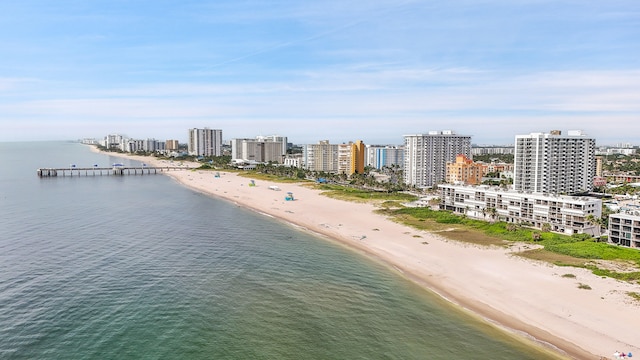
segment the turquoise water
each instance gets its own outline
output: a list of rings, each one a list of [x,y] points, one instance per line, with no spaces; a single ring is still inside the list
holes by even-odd
[[[36,167],[108,165],[122,160],[89,151],[88,147],[77,143],[48,142],[42,143],[0,143],[0,359],[541,359],[546,357],[471,319],[387,267],[333,243],[266,217],[190,190],[161,175],[37,178]]]

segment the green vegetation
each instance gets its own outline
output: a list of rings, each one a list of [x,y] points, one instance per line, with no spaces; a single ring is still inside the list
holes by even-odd
[[[581,283],[579,283],[578,288],[587,290],[591,290],[592,289],[589,285]]]
[[[640,301],[640,293],[636,292],[627,292],[627,296],[628,295],[637,301]]]
[[[620,247],[603,242],[586,234],[576,234],[571,236],[528,228],[521,224],[516,224],[501,222],[493,222],[471,219],[449,212],[432,210],[428,208],[401,208],[399,209],[382,209],[378,211],[391,217],[397,221],[422,230],[437,232],[442,236],[455,240],[484,245],[508,245],[512,242],[528,243],[537,248],[523,251],[518,254],[527,258],[549,262],[561,266],[569,266],[587,268],[597,275],[615,278],[626,281],[640,281],[640,271],[634,272],[620,272],[601,268],[593,260],[602,260],[633,264],[636,267],[640,266],[640,250]]]
[[[573,274],[569,273],[565,274],[563,274],[562,277],[567,278],[575,278],[577,277]]]
[[[249,171],[235,170],[239,176],[245,177],[250,179],[276,182],[285,183],[291,183],[310,182],[309,180],[301,179],[294,177],[290,177],[273,174],[258,173],[253,171]]]
[[[473,160],[477,162],[480,161],[487,163],[490,163],[493,159],[497,159],[498,162],[501,162],[513,164],[514,162],[514,155],[512,154],[487,154],[483,155],[475,155],[473,156]]]
[[[378,191],[363,189],[341,185],[329,184],[319,184],[314,187],[324,192],[322,194],[332,198],[350,201],[360,202],[377,201],[382,203],[385,208],[399,207],[401,202],[408,202],[417,200],[417,196],[405,193],[395,192]]]

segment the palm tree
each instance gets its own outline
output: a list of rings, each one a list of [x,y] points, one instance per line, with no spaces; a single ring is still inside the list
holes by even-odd
[[[596,218],[594,215],[590,214],[585,217],[585,221],[590,225],[595,227],[596,228],[591,230],[591,235],[595,237],[600,236],[601,223],[600,219]],[[597,236],[596,233],[596,229],[597,231]]]
[[[495,207],[491,207],[487,209],[487,211],[489,214],[492,220],[496,220],[495,219],[497,215],[497,211]]]

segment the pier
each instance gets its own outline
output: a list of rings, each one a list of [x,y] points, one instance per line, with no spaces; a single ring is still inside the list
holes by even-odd
[[[76,176],[103,176],[114,175],[118,176],[129,175],[134,175],[157,174],[169,171],[180,170],[191,170],[191,167],[177,166],[114,166],[112,167],[88,167],[84,168],[80,167],[56,168],[37,168],[37,175],[40,177],[48,177],[67,176],[71,177]]]

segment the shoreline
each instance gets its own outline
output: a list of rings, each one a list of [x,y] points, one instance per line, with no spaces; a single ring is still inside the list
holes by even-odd
[[[486,323],[504,330],[519,340],[558,355],[558,358],[592,359],[609,358],[615,350],[640,354],[640,334],[636,328],[640,321],[640,303],[633,301],[625,292],[640,292],[640,286],[595,276],[587,269],[560,267],[515,256],[512,248],[482,247],[446,239],[437,235],[396,223],[382,215],[373,212],[376,206],[333,199],[321,195],[319,191],[301,185],[256,181],[256,186],[249,186],[249,179],[229,172],[197,170],[169,172],[165,173],[180,184],[201,193],[228,201],[234,204],[277,219],[365,254],[388,265],[412,281],[473,316],[483,319]],[[159,165],[164,161],[152,157],[107,153],[111,155]],[[296,201],[284,201],[287,191],[292,191]],[[593,290],[578,289],[578,283],[588,284]],[[275,184],[283,191],[268,189]],[[220,178],[214,178],[214,172],[220,172]],[[569,273],[574,274],[574,278],[563,277]],[[91,146],[92,151],[100,152],[96,147]]]

